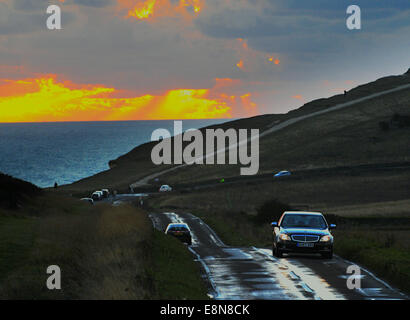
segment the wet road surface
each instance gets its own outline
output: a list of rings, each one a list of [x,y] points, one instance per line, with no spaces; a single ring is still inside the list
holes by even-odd
[[[188,224],[192,232],[192,246],[187,246],[193,255],[194,259],[202,265],[203,273],[209,285],[209,295],[214,299],[222,300],[263,299],[285,300],[300,299],[324,300],[363,299],[407,299],[409,298],[362,267],[360,279],[361,289],[348,289],[346,283],[349,276],[346,272],[348,266],[354,264],[337,256],[330,260],[314,255],[284,255],[284,259],[273,257],[270,249],[250,247],[231,247],[224,244],[210,227],[197,217],[189,213],[179,214],[169,212],[150,214],[154,227],[163,232],[169,223],[181,222]]]

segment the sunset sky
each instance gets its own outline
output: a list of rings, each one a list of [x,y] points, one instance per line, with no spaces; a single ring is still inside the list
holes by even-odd
[[[404,73],[410,66],[410,0],[363,0],[353,1],[362,9],[362,30],[349,31],[346,27],[346,9],[352,1],[248,0],[0,0],[0,122],[125,120],[166,119],[235,118],[268,113],[282,113],[298,107],[313,99],[330,96],[383,76]],[[48,30],[46,8],[51,4],[58,4],[62,10],[62,30]]]

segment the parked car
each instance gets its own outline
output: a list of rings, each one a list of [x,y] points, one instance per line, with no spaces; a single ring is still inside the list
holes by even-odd
[[[108,198],[110,194],[109,190],[107,189],[103,189],[101,190],[103,194],[104,199],[105,198]]]
[[[282,257],[282,253],[290,253],[294,252],[305,253],[319,253],[325,258],[331,259],[333,255],[333,237],[329,229],[335,229],[337,225],[331,224],[329,226],[326,220],[322,213],[315,212],[285,211],[278,222],[272,222],[273,232],[273,238],[272,253],[278,257]]]
[[[102,199],[102,191],[96,191],[92,194],[91,198],[95,201],[98,201]]]
[[[168,185],[162,185],[159,190],[159,192],[168,192],[172,191],[172,187],[171,187]]]
[[[191,232],[187,224],[183,223],[172,223],[168,225],[166,229],[165,234],[170,235],[175,237],[181,241],[190,245],[192,244],[192,239]]]
[[[292,174],[288,171],[284,171],[286,170],[282,171],[281,171],[275,174],[274,177],[289,176]]]
[[[90,203],[92,206],[94,204],[94,200],[91,198],[83,198],[79,200],[84,201]]]

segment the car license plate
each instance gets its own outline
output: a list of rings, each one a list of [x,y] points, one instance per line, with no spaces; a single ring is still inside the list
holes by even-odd
[[[311,248],[315,246],[314,245],[313,243],[305,243],[301,242],[296,244],[298,245],[296,246],[301,247],[307,247]]]

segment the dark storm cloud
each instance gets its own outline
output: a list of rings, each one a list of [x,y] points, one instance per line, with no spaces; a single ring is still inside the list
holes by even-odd
[[[271,5],[264,8],[263,12],[252,6],[231,8],[200,17],[197,21],[197,25],[201,31],[210,36],[224,38],[268,36],[286,34],[290,35],[299,34],[309,34],[313,32],[329,33],[340,32],[346,32],[345,21],[347,17],[346,10],[349,3],[342,3],[338,1],[319,0],[315,1],[290,1],[269,1]],[[362,17],[363,23],[372,26],[367,31],[383,30],[389,32],[395,28],[410,25],[410,1],[398,1],[355,1],[362,9]]]
[[[303,15],[295,15],[290,13],[280,12],[276,12],[269,15],[265,13],[263,17],[256,11],[245,9],[240,9],[233,11],[229,11],[203,18],[197,19],[197,25],[201,31],[210,36],[221,38],[256,37],[260,37],[286,35],[293,35],[301,32],[307,34],[314,32],[333,32],[343,30],[345,15],[341,14],[335,19],[319,19],[315,16]]]
[[[12,7],[5,3],[0,3],[0,34],[5,35],[12,35],[30,33],[40,31],[47,31],[46,22],[49,15],[45,12],[49,2],[48,0],[15,0]],[[62,23],[66,26],[70,25],[75,19],[75,15],[70,12],[62,12]]]
[[[100,8],[105,7],[111,4],[115,3],[115,0],[66,0],[63,4],[58,1],[42,0],[13,0],[13,6],[16,10],[25,11],[45,11],[48,6],[52,4],[60,5],[62,7],[66,5],[74,4],[82,6]]]
[[[13,2],[13,6],[16,10],[27,11],[41,11],[39,10],[45,11],[48,6],[50,5],[50,1],[48,0],[14,0]]]
[[[353,4],[358,5],[363,8],[379,8],[404,9],[410,9],[410,1],[406,0],[358,0],[354,1],[340,0],[336,1],[322,0],[312,0],[308,1],[294,0],[267,0],[270,4],[288,8],[296,10],[301,10],[305,9],[312,10],[345,10],[349,5]]]
[[[46,10],[53,2],[49,0],[14,0],[9,3],[4,3],[0,2],[0,34],[7,35],[30,33],[40,31],[48,31],[46,27],[46,22],[49,15],[47,14]],[[56,1],[54,2],[62,8],[62,23],[64,27],[69,27],[72,22],[77,18],[74,12],[70,11],[69,6],[71,4],[76,4],[81,6],[94,7],[102,7],[106,6],[115,0],[67,0],[63,3]]]
[[[41,29],[46,30],[46,22],[47,16],[44,8],[44,13],[39,12],[34,1],[30,1],[16,1],[14,4],[14,8],[19,10],[15,10],[8,5],[4,3],[0,3],[0,34],[7,35],[15,34],[19,34],[41,30]],[[25,2],[30,5],[27,7],[23,6]],[[23,9],[25,11],[19,11]]]
[[[202,16],[197,19],[196,24],[200,31],[210,37],[231,39],[238,38],[247,38],[250,46],[260,51],[303,51],[307,52],[322,51],[333,51],[343,49],[344,38],[352,39],[352,32],[346,28],[347,8],[350,4],[346,1],[330,1],[326,0],[308,1],[268,1],[262,9],[252,5],[252,1],[248,0],[248,6],[232,6]],[[362,26],[361,35],[374,33],[390,35],[402,32],[405,28],[410,27],[410,1],[355,1],[362,8]]]
[[[366,1],[336,0],[286,0],[281,1],[261,0],[207,0],[201,12],[188,20],[173,16],[144,21],[126,18],[120,7],[114,7],[118,0],[67,0],[63,3],[47,0],[24,0],[0,1],[0,34],[12,35],[0,37],[0,64],[19,64],[20,60],[33,72],[58,74],[77,83],[103,83],[107,86],[131,91],[136,95],[151,93],[160,93],[177,88],[211,88],[215,78],[231,78],[241,81],[243,87],[258,93],[259,85],[263,87],[260,99],[266,102],[266,112],[285,111],[292,96],[301,95],[307,98],[315,98],[335,93],[323,88],[322,80],[355,80],[357,84],[373,80],[378,76],[407,71],[410,65],[408,35],[410,31],[410,0],[403,1],[371,0]],[[46,7],[51,3],[59,4],[62,9],[63,31],[46,30]],[[362,11],[362,31],[349,31],[346,27],[346,7],[352,3],[360,4]],[[266,62],[268,54],[280,59],[280,64],[274,65]],[[242,71],[235,66],[242,57],[249,69]],[[244,38],[249,47],[249,51],[240,45],[236,38]],[[70,15],[76,21],[70,23]]]
[[[74,3],[79,5],[93,7],[99,8],[107,6],[116,1],[112,0],[72,0]]]

